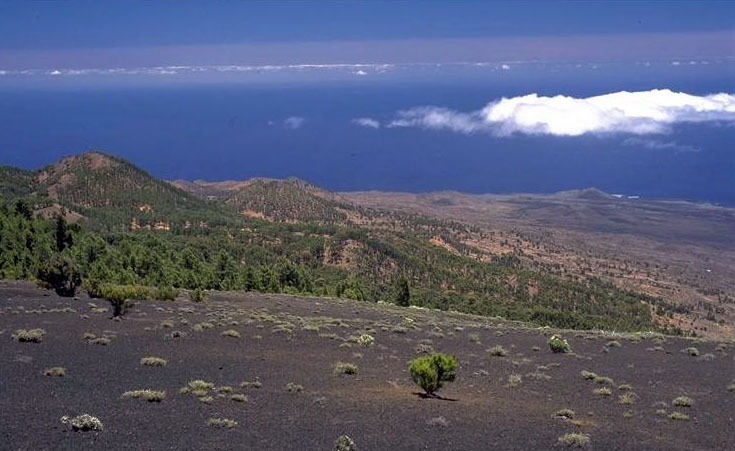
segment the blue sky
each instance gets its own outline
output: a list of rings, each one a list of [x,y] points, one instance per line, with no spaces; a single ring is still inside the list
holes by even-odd
[[[80,1],[76,2],[0,2],[0,27],[3,31],[2,47],[24,49],[91,47],[211,44],[232,44],[269,41],[314,41],[425,38],[474,38],[478,37],[677,32],[732,30],[735,5],[731,2],[676,1],[574,2],[507,2],[417,1],[385,2],[376,1],[350,2],[193,2],[189,1],[125,2]]]
[[[119,2],[85,2],[0,2],[0,69],[122,67],[170,65],[325,63],[346,62],[412,62],[485,61],[499,58],[533,60],[543,54],[552,59],[689,57],[707,52],[710,57],[733,56],[735,2],[457,2],[191,2],[187,1]]]

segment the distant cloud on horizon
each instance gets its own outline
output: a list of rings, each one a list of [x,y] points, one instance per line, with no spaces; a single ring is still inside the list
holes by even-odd
[[[630,137],[622,141],[623,146],[636,147],[641,147],[646,149],[659,150],[670,150],[678,153],[681,152],[697,152],[701,151],[701,148],[679,143],[675,141],[661,141],[653,139],[634,137]]]
[[[569,136],[592,134],[624,133],[638,135],[667,133],[674,123],[697,122],[735,121],[735,94],[722,93],[700,96],[663,89],[637,92],[622,91],[598,96],[582,98],[559,95],[552,97],[540,96],[536,94],[501,99],[487,104],[481,111],[463,112],[435,106],[423,106],[400,111],[386,126],[390,128],[403,127],[414,127],[437,130],[445,130],[467,134],[479,132],[489,132],[497,136],[507,136],[515,134]]]
[[[298,116],[292,116],[287,118],[283,121],[283,123],[284,127],[288,129],[294,130],[298,129],[302,127],[305,121],[305,118]]]
[[[375,129],[380,129],[381,125],[379,121],[368,117],[364,117],[360,118],[356,118],[351,121],[354,124],[363,127]]]

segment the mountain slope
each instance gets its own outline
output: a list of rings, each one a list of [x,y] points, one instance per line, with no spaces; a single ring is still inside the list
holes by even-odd
[[[205,202],[188,193],[154,177],[122,159],[99,152],[89,152],[68,157],[39,171],[33,181],[33,185],[37,193],[51,201],[78,212],[104,225],[119,227],[121,223],[133,227],[147,227],[170,228],[172,224],[204,220],[220,213]]]
[[[21,196],[28,196],[32,191],[32,184],[37,172],[33,171],[29,171],[9,166],[0,166],[0,195],[8,199],[14,199]]]
[[[348,297],[370,301],[394,302],[397,278],[404,276],[409,279],[411,305],[513,318],[562,327],[649,330],[655,328],[650,307],[667,308],[657,299],[620,289],[594,277],[576,278],[526,266],[517,255],[496,253],[474,245],[472,240],[484,232],[458,222],[407,213],[360,207],[344,202],[341,197],[297,180],[255,180],[243,182],[176,182],[176,186],[157,179],[123,160],[96,151],[67,158],[38,172],[31,185],[47,205],[57,205],[84,215],[80,236],[73,239],[75,249],[63,252],[79,266],[83,278],[109,283],[233,290],[247,290]],[[24,257],[10,259],[6,264],[24,267],[7,269],[7,274],[32,274],[47,260],[48,250],[28,250],[24,240],[27,233],[39,235],[37,242],[54,243],[53,226],[30,223],[6,206],[2,211],[9,216],[6,243]],[[18,182],[27,183],[27,177],[20,177]]]
[[[173,181],[173,185],[206,199],[217,200],[246,216],[257,217],[279,222],[317,222],[325,224],[344,223],[348,218],[347,210],[355,210],[350,204],[341,205],[328,197],[329,193],[301,180],[292,178],[287,180],[264,179],[253,179],[241,182],[229,181],[222,182],[186,181]]]

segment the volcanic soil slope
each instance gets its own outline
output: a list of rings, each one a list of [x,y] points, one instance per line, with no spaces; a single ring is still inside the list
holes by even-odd
[[[0,389],[0,449],[35,449],[187,449],[330,450],[339,436],[348,435],[360,450],[565,449],[571,445],[595,449],[734,449],[735,372],[733,344],[666,337],[653,334],[626,335],[596,332],[555,331],[496,319],[351,301],[237,293],[211,293],[205,303],[140,301],[120,320],[112,320],[108,302],[94,298],[62,298],[24,282],[0,282],[0,355],[3,380]],[[410,359],[433,350],[453,354],[460,360],[456,381],[445,386],[436,398],[422,397],[406,372]],[[75,417],[86,413],[100,419],[103,430],[75,431],[62,417]],[[553,354],[546,343],[554,332],[568,339],[575,353]]]

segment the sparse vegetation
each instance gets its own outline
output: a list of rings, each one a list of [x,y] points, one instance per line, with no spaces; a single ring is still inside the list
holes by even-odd
[[[40,343],[46,333],[44,329],[37,328],[35,329],[28,329],[30,330],[22,329],[16,330],[12,337],[16,341],[21,342]]]
[[[207,425],[211,427],[224,428],[233,428],[239,424],[235,421],[230,419],[224,418],[214,417],[210,417],[207,421]]]
[[[248,400],[247,396],[243,394],[232,394],[230,398],[233,401],[241,403],[246,403]]]
[[[237,338],[241,338],[241,334],[238,331],[230,329],[231,330],[226,330],[222,332],[221,333],[222,336],[226,337]]]
[[[574,419],[575,415],[576,415],[575,411],[571,409],[565,408],[566,409],[561,409],[555,412],[553,416],[556,418],[570,419],[568,420]]]
[[[338,375],[355,375],[358,373],[358,369],[357,365],[350,363],[339,362],[334,365],[334,373]]]
[[[353,439],[346,435],[342,435],[335,440],[334,447],[334,451],[356,451],[357,449],[356,445]]]
[[[619,396],[619,403],[623,405],[631,405],[635,403],[636,397],[635,393],[630,392],[626,392],[620,395]]]
[[[56,367],[51,367],[44,370],[44,375],[49,376],[59,377],[63,377],[66,376],[66,368],[59,366],[54,366]]]
[[[570,447],[583,447],[588,446],[591,440],[589,434],[579,433],[567,433],[559,437],[558,441],[563,444]]]
[[[357,344],[358,344],[365,347],[369,347],[373,345],[375,340],[373,336],[369,334],[361,334],[357,339]]]
[[[604,396],[608,396],[612,395],[612,390],[609,388],[605,387],[601,387],[593,390],[593,393],[597,395]]]
[[[683,350],[683,352],[684,352],[690,356],[696,357],[700,355],[698,348],[694,347],[688,347]]]
[[[153,356],[149,356],[140,359],[140,364],[144,366],[163,367],[167,365],[167,360],[157,357]]]
[[[248,389],[253,388],[257,389],[261,387],[263,385],[262,384],[259,379],[256,378],[255,380],[251,381],[243,381],[240,385],[240,387]]]
[[[582,378],[586,380],[593,380],[597,379],[598,375],[595,373],[584,370],[580,373],[582,377]]]
[[[692,398],[685,396],[679,396],[672,401],[672,405],[679,407],[690,407],[693,405],[694,401]]]
[[[504,357],[508,355],[508,353],[507,349],[506,349],[500,345],[496,345],[487,349],[487,351],[491,356]]]
[[[286,391],[290,392],[291,393],[299,393],[303,392],[304,388],[302,385],[294,383],[295,382],[289,382],[286,386]]]
[[[61,417],[61,423],[71,426],[74,431],[103,431],[103,424],[100,419],[88,414],[83,414],[73,417],[65,416]]]
[[[520,386],[522,381],[522,376],[519,374],[514,373],[508,376],[508,386],[511,388],[516,388]]]
[[[161,391],[148,389],[141,389],[137,390],[133,390],[124,392],[121,397],[124,399],[128,399],[132,398],[137,399],[141,399],[150,402],[160,402],[164,399],[166,395],[165,391]]]
[[[691,417],[687,414],[679,412],[671,412],[673,413],[669,414],[669,418],[673,420],[685,421],[689,421]]]

